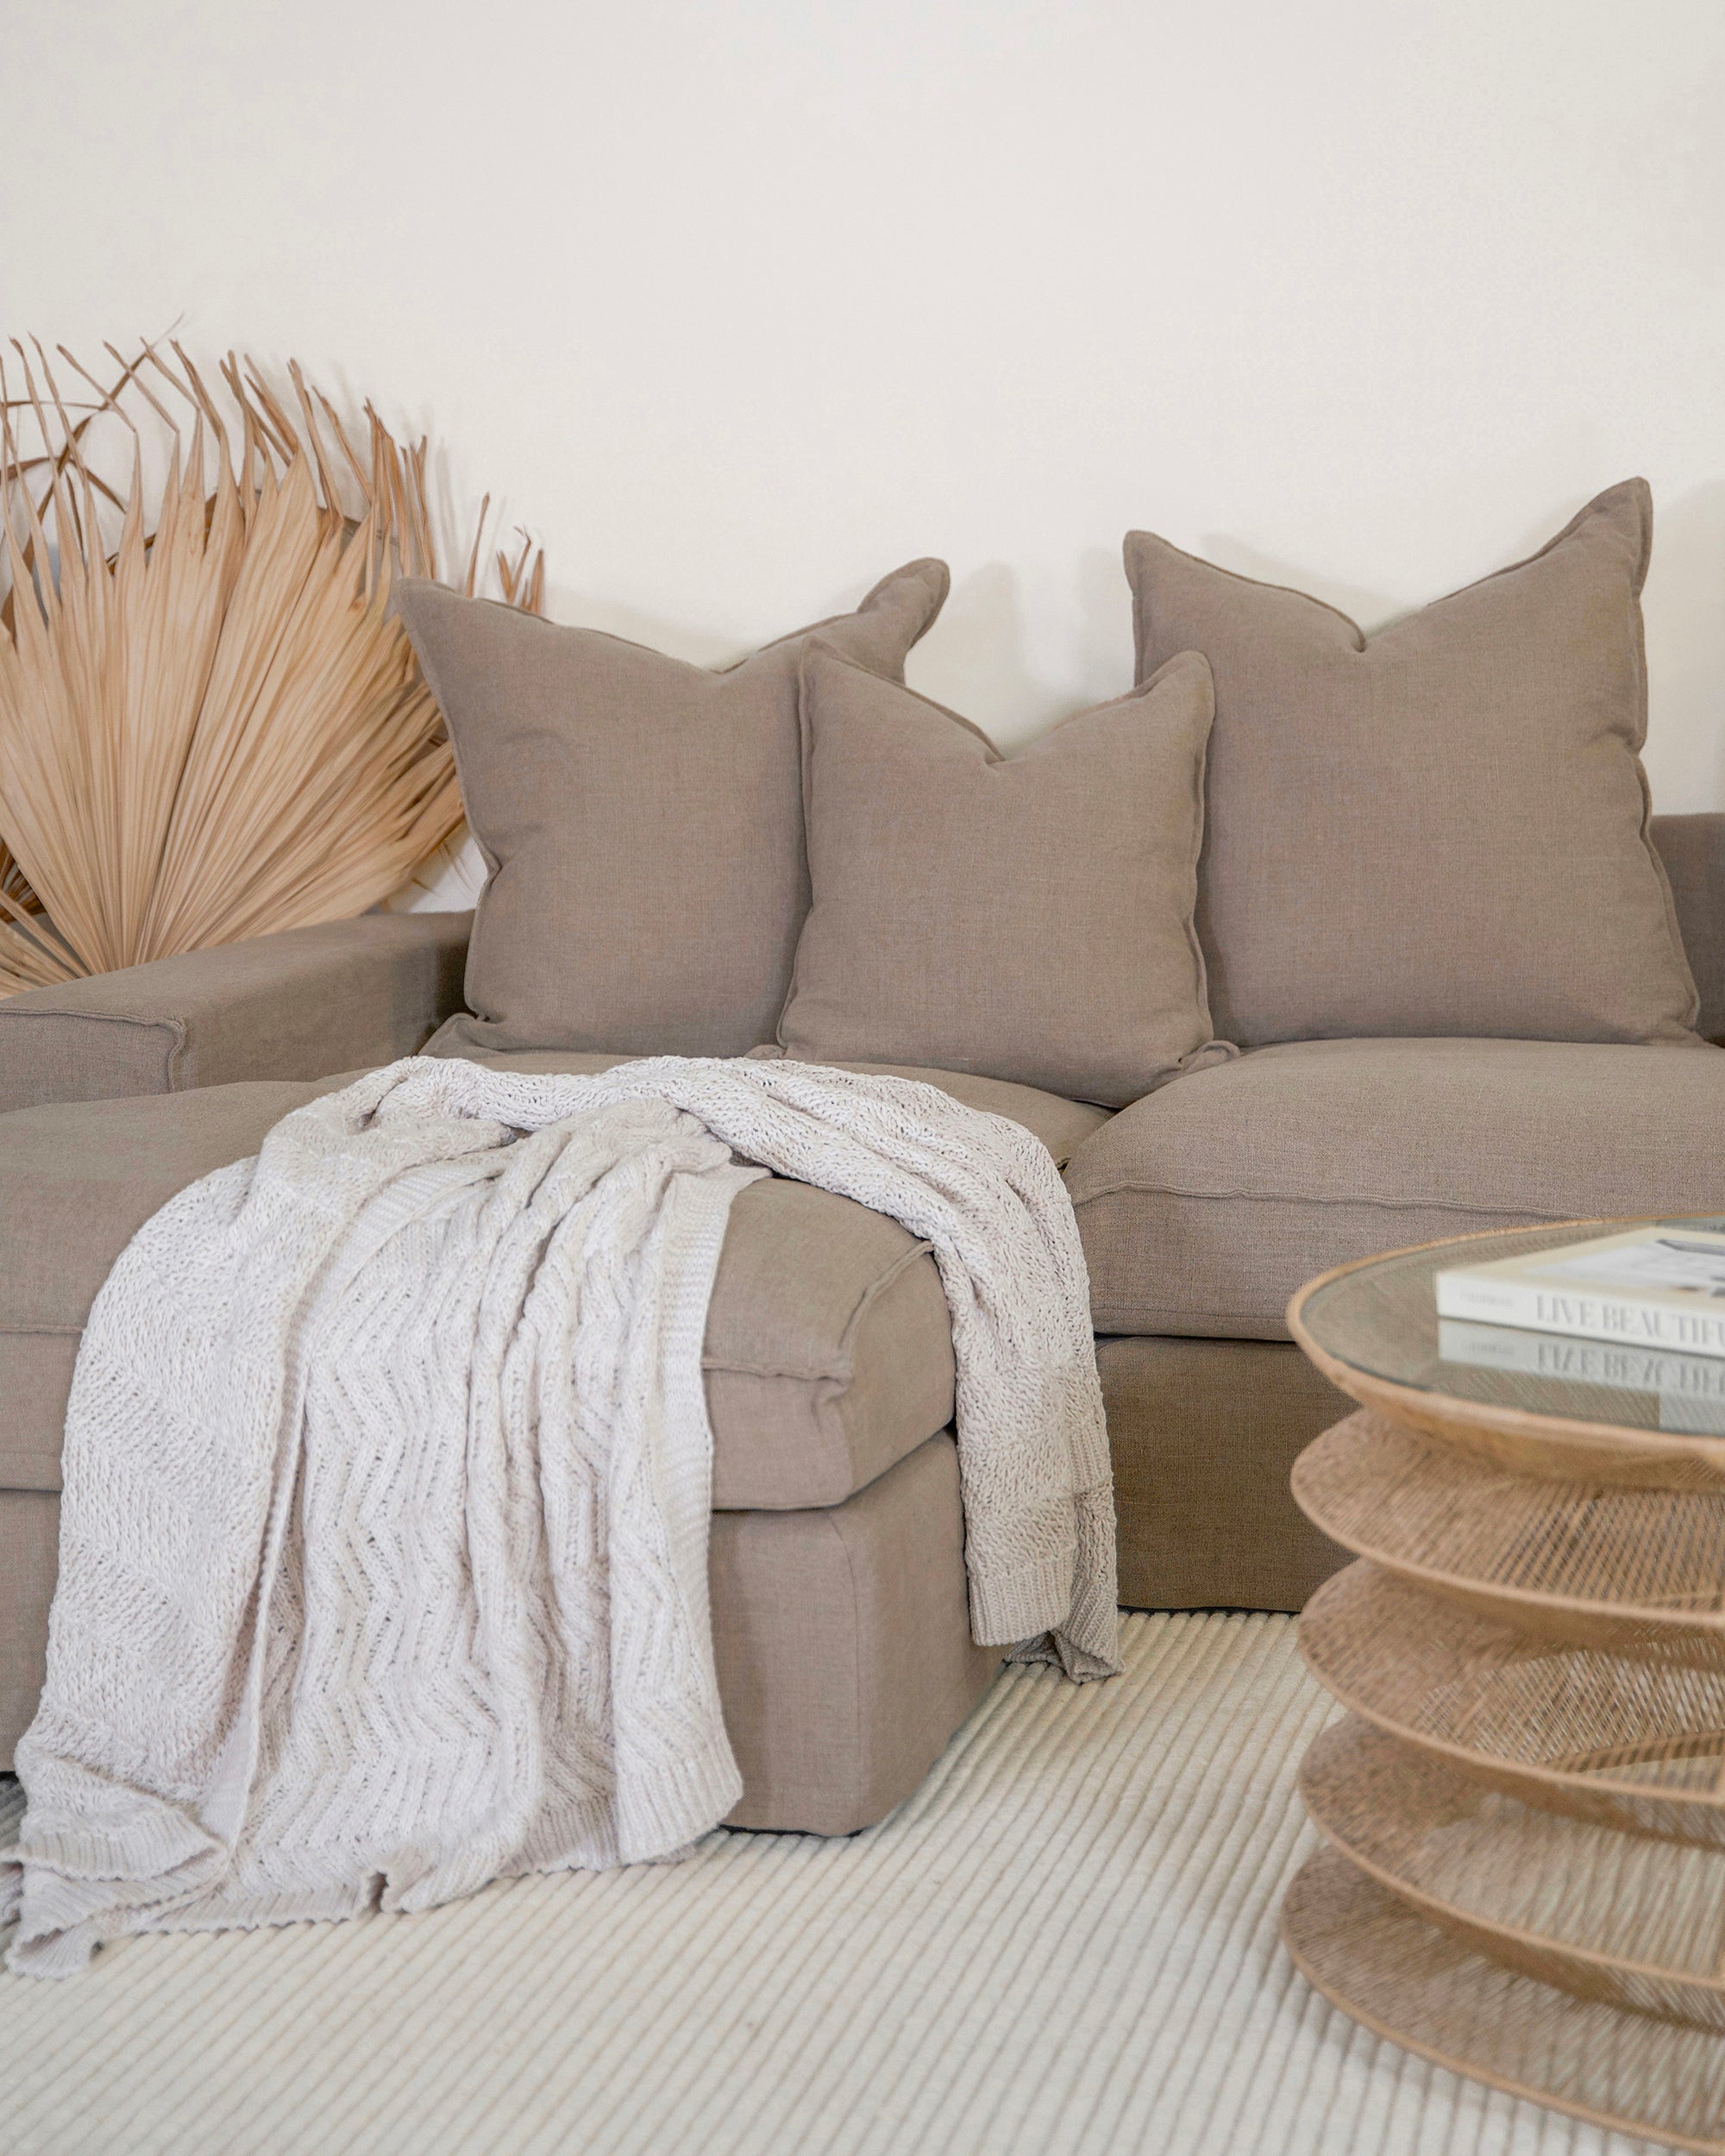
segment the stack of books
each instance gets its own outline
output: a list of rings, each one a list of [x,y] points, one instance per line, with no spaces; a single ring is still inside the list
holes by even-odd
[[[1436,1275],[1440,1357],[1446,1361],[1659,1395],[1662,1428],[1725,1435],[1725,1218],[1664,1222],[1524,1256],[1458,1266]]]

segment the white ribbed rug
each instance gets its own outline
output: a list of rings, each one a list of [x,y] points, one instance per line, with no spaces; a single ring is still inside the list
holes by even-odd
[[[512,1883],[431,1914],[264,1933],[138,1939],[104,1951],[89,1976],[55,1984],[0,1977],[0,2143],[7,2156],[1625,2156],[1643,2147],[1481,2090],[1373,2040],[1320,2002],[1290,1967],[1275,1937],[1278,1893],[1311,1841],[1293,1787],[1299,1757],[1329,1712],[1296,1660],[1291,1620],[1239,1615],[1137,1615],[1126,1620],[1126,1676],[1076,1689],[1042,1667],[1009,1670],[914,1798],[880,1827],[847,1841],[716,1833],[685,1864]],[[16,1831],[16,1784],[0,1783],[0,1839]]]

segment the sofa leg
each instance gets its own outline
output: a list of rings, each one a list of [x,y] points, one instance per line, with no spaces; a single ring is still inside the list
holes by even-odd
[[[710,1556],[715,1655],[726,1725],[744,1779],[744,1795],[729,1825],[843,1835],[875,1822],[910,1794],[987,1689],[1003,1656],[970,1642],[956,1448],[950,1435],[938,1434],[840,1506],[815,1510],[715,1514]]]

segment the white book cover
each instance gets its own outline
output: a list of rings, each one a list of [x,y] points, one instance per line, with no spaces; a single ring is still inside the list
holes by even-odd
[[[1448,1269],[1435,1276],[1439,1317],[1463,1319],[1689,1355],[1725,1357],[1725,1219],[1668,1221],[1532,1254]]]

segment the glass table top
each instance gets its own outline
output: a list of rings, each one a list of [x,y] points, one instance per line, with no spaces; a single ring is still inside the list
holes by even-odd
[[[1725,1437],[1725,1358],[1674,1354],[1437,1316],[1434,1280],[1439,1272],[1455,1266],[1515,1257],[1643,1225],[1628,1219],[1596,1224],[1571,1224],[1486,1237],[1470,1237],[1369,1263],[1309,1294],[1300,1312],[1302,1323],[1315,1346],[1352,1368],[1399,1385],[1527,1413],[1591,1423]]]

